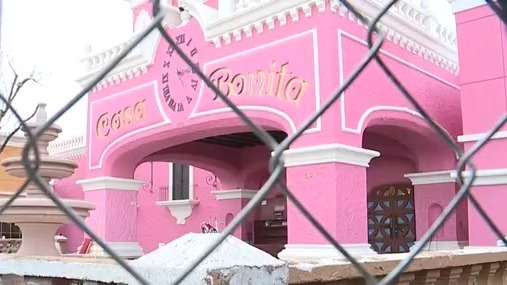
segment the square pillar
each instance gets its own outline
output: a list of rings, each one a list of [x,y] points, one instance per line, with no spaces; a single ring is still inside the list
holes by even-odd
[[[416,227],[416,245],[420,239],[429,229],[447,206],[456,194],[457,189],[456,180],[451,176],[452,170],[406,174],[405,177],[410,179],[414,187],[414,196]],[[467,208],[467,202],[465,199],[451,215],[447,221],[430,242],[425,246],[424,250],[434,251],[447,250],[458,250],[463,248],[467,245],[468,235]]]
[[[478,202],[497,227],[501,230],[504,235],[507,235],[507,219],[505,219],[505,202],[507,199],[507,169],[500,169],[478,170],[471,191]],[[473,204],[468,203],[468,217],[469,247],[480,246],[494,246],[503,244],[486,223],[483,217],[478,213]],[[466,171],[463,174],[465,180],[470,178],[470,172]],[[451,176],[456,177],[456,173],[454,171]]]
[[[288,187],[295,196],[339,243],[343,245],[350,254],[357,257],[377,254],[372,250],[368,240],[367,201],[367,181],[366,170],[372,158],[379,156],[379,152],[340,144],[328,144],[288,150],[284,152],[287,182]],[[278,254],[279,258],[290,261],[307,260],[316,260],[326,258],[344,259],[343,255],[332,246],[313,225],[289,200],[287,209],[288,221],[288,243],[283,251]]]
[[[474,0],[466,1],[455,0],[452,5],[456,17],[458,49],[460,68],[459,78],[460,82],[463,129],[463,135],[458,137],[458,142],[463,143],[465,150],[469,150],[476,142],[482,139],[507,110],[507,59],[505,55],[507,51],[507,27],[485,1]],[[504,126],[485,147],[472,157],[472,161],[478,170],[477,177],[471,190],[477,200],[498,227],[502,230],[504,235],[507,234],[507,221],[504,214],[505,210],[504,202],[507,197],[507,172],[505,168],[507,141],[507,127]],[[478,213],[470,202],[468,207],[469,241],[469,246],[495,246],[497,238]]]
[[[143,255],[143,250],[137,241],[137,193],[144,182],[136,180],[104,176],[100,177],[76,181],[77,184],[82,186],[85,200],[93,202],[96,206],[96,211],[92,212],[90,216],[86,221],[87,225],[120,256],[126,258],[136,258]],[[94,243],[91,248],[90,255],[107,255],[100,246]]]

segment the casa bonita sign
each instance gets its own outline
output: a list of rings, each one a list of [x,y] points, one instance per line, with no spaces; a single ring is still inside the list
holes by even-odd
[[[245,73],[235,73],[230,67],[220,67],[214,70],[210,74],[210,79],[227,97],[256,96],[260,96],[275,97],[282,101],[298,106],[301,100],[305,94],[309,85],[307,81],[295,75],[288,70],[289,62],[278,64],[277,60],[272,60],[268,70],[257,70]],[[216,94],[213,100],[219,98]]]

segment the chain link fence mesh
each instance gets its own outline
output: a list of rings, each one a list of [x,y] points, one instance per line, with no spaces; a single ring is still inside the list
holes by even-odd
[[[36,145],[37,140],[44,132],[49,127],[83,97],[110,72],[140,43],[151,33],[159,33],[175,51],[196,73],[211,90],[230,107],[258,138],[272,150],[273,155],[269,163],[270,176],[258,192],[221,233],[218,239],[206,250],[196,257],[194,262],[180,273],[173,284],[179,284],[222,242],[226,239],[261,202],[268,193],[276,186],[285,194],[288,199],[341,254],[348,259],[353,267],[360,272],[367,284],[393,284],[438,231],[463,199],[468,199],[499,239],[507,245],[507,241],[500,230],[487,215],[470,191],[472,185],[476,177],[476,169],[471,160],[476,153],[487,144],[496,132],[501,129],[507,120],[507,113],[501,117],[484,138],[476,142],[474,146],[464,153],[460,147],[434,120],[407,90],[381,58],[379,52],[386,38],[385,34],[379,27],[380,20],[399,0],[384,1],[385,5],[373,20],[364,16],[352,5],[353,1],[338,0],[368,28],[367,39],[368,51],[352,73],[327,101],[322,104],[320,110],[307,119],[301,128],[279,143],[265,130],[243,113],[227,96],[223,94],[180,48],[162,26],[165,14],[158,0],[154,0],[153,20],[115,59],[89,82],[77,95],[35,132],[26,134],[28,141],[22,152],[23,162],[28,175],[21,187],[0,207],[0,214],[4,212],[22,193],[29,183],[36,185],[78,226],[97,244],[141,284],[150,285],[148,281],[137,272],[92,231],[74,211],[63,203],[51,190],[50,186],[38,175],[40,157]],[[428,124],[458,157],[456,168],[457,177],[460,188],[454,197],[429,229],[403,260],[388,274],[379,280],[369,272],[336,241],[293,194],[281,178],[284,170],[284,160],[282,153],[340,98],[342,94],[356,79],[367,66],[374,62],[379,65],[385,75]],[[487,4],[507,26],[507,2],[486,0]],[[0,99],[5,103],[20,123],[22,129],[27,129],[26,122],[2,94]],[[469,173],[465,181],[463,175],[464,168],[468,168]]]

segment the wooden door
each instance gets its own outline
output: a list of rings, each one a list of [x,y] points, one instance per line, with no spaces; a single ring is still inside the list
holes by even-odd
[[[368,239],[373,249],[379,253],[393,253],[408,252],[415,240],[415,219],[413,185],[386,185],[373,190],[368,196]]]

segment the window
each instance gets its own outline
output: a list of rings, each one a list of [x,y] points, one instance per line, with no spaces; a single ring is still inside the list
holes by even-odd
[[[0,238],[11,239],[21,239],[22,236],[19,227],[12,223],[0,223]]]
[[[171,163],[169,167],[170,181],[170,195],[169,200],[188,200],[193,199],[193,174],[192,167],[188,165],[184,164],[176,164]]]

